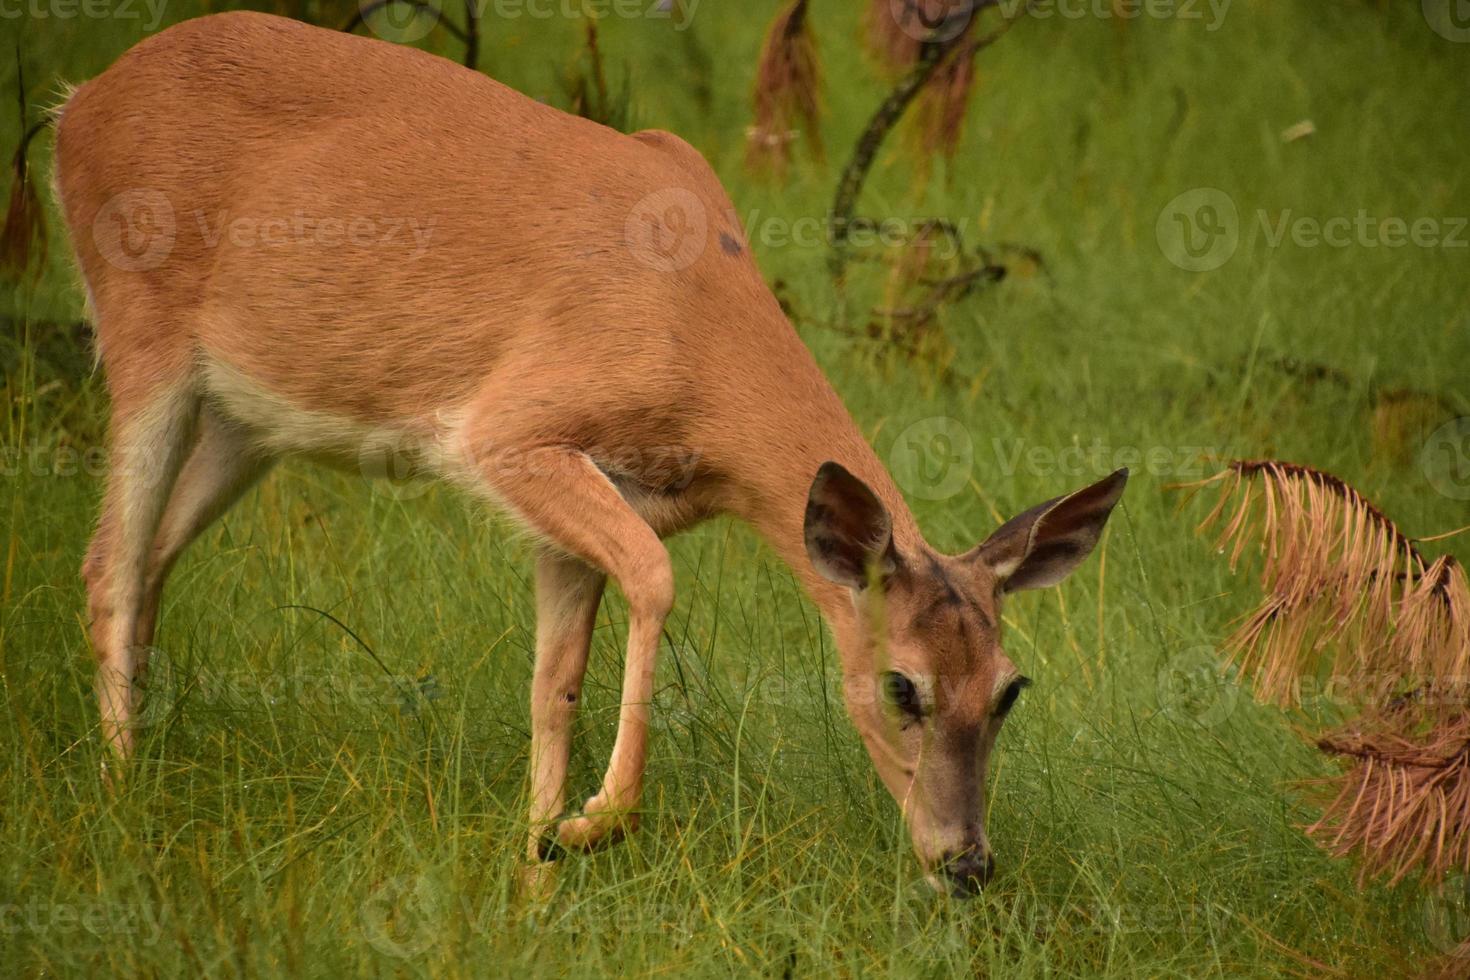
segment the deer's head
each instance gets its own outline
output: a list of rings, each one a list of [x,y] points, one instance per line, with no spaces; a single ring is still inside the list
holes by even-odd
[[[961,895],[973,894],[991,878],[996,864],[984,827],[985,782],[990,754],[1006,719],[1029,681],[1002,651],[1000,609],[1006,593],[1058,584],[1089,555],[1124,488],[1128,471],[1120,470],[1091,486],[1036,506],[1005,523],[981,544],[960,556],[944,556],[922,542],[904,549],[895,545],[890,515],[870,488],[836,463],[823,464],[811,487],[805,519],[807,554],[820,575],[849,591],[855,614],[845,635],[840,632],[848,709],[885,784],[901,806],[918,855],[934,886]]]

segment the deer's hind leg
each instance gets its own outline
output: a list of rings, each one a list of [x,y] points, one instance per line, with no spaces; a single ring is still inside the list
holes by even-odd
[[[218,411],[206,403],[199,413],[197,436],[172,490],[151,549],[146,570],[143,601],[135,639],[141,657],[152,646],[162,590],[173,565],[188,546],[221,515],[270,467],[272,460],[257,451],[247,430],[223,418]]]
[[[182,372],[175,378],[142,386],[113,386],[113,418],[109,435],[109,466],[101,518],[82,569],[87,588],[91,641],[99,665],[96,684],[103,738],[119,756],[127,757],[134,745],[130,726],[135,700],[134,683],[142,654],[137,641],[145,600],[145,580],[150,552],[169,497],[193,435],[199,403],[190,379]]]

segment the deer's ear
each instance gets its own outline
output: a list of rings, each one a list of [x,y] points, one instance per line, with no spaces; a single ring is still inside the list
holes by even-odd
[[[897,570],[898,560],[893,543],[890,515],[869,487],[836,462],[826,462],[820,468],[810,488],[804,519],[804,541],[809,558],[817,571],[829,581],[857,590],[865,589],[875,575],[880,581]]]
[[[1121,497],[1128,477],[1127,469],[1121,469],[1093,485],[1034,507],[1008,521],[969,554],[972,560],[983,561],[995,575],[1000,588],[1005,592],[1047,587],[1058,584],[1091,553],[1114,506]]]

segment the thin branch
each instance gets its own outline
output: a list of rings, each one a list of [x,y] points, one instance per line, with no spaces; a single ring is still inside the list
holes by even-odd
[[[832,252],[829,262],[833,278],[840,281],[848,259],[847,246],[853,211],[880,147],[922,89],[957,51],[970,59],[995,42],[1022,18],[1017,14],[990,34],[968,42],[964,29],[945,41],[927,43],[922,47],[919,60],[901,80],[877,110],[860,137],[839,184],[832,208]],[[974,20],[984,8],[997,5],[1000,0],[976,0],[966,16]]]
[[[465,0],[465,13],[466,17],[465,36],[466,50],[464,60],[465,66],[473,70],[478,70],[480,43],[480,14],[478,0]]]

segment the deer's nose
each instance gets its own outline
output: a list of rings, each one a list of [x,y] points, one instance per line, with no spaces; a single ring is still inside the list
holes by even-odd
[[[995,862],[992,854],[977,848],[970,848],[947,856],[942,867],[943,874],[949,883],[953,894],[958,897],[970,897],[976,894],[988,884],[995,872]]]

